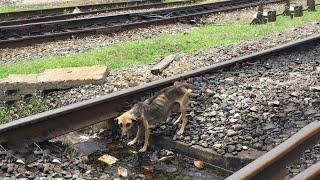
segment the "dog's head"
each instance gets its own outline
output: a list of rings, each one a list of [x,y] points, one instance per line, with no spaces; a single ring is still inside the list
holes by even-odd
[[[173,86],[176,88],[181,88],[184,92],[189,94],[190,93],[193,91],[191,90],[195,88],[190,84],[186,82],[188,81],[185,80],[181,82],[177,81],[173,83],[175,84]]]
[[[129,112],[126,112],[124,113],[115,119],[116,120],[117,120],[122,132],[122,135],[127,135],[128,131],[133,127],[134,120],[135,122],[136,120],[135,114],[134,116],[133,114]]]

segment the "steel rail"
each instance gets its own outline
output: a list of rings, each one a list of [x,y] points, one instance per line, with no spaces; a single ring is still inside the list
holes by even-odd
[[[300,155],[307,149],[311,147],[316,144],[319,140],[320,136],[320,121],[314,121],[308,125],[303,128],[284,142],[274,148],[235,173],[227,178],[226,180],[236,180],[257,179],[261,180],[268,179],[285,179],[287,173],[285,172],[286,166],[291,163],[300,158]]]
[[[97,123],[116,117],[123,109],[127,102],[148,94],[154,91],[171,85],[176,81],[209,73],[218,71],[222,69],[229,68],[241,63],[252,61],[261,60],[263,58],[300,47],[304,47],[320,43],[320,35],[319,35],[292,42],[245,56],[236,58],[209,66],[169,77],[164,79],[155,81],[139,86],[116,92],[97,98],[73,104],[63,107],[24,118],[1,125],[0,126],[0,143],[4,143],[8,146],[12,146],[14,147],[31,144],[34,142],[39,142],[53,138],[88,126]]]
[[[301,179],[307,180],[320,179],[320,161],[316,163],[304,170],[297,175],[290,179],[293,180],[303,180]]]
[[[65,20],[41,23],[34,23],[22,25],[6,26],[0,27],[0,48],[14,47],[49,41],[53,40],[69,38],[75,36],[84,36],[101,33],[106,33],[117,32],[140,27],[144,27],[152,25],[167,24],[173,23],[179,20],[186,20],[210,14],[234,10],[244,8],[255,6],[260,3],[256,0],[241,0],[237,1],[226,1],[206,4],[185,6],[183,7],[170,8],[162,10],[158,10],[139,13],[123,14],[119,15],[95,17],[93,18],[85,18],[70,20]],[[265,3],[276,3],[283,2],[283,0],[266,0]]]
[[[182,1],[163,3],[149,3],[140,5],[136,5],[123,7],[118,7],[105,9],[89,11],[77,13],[72,13],[53,15],[37,17],[33,17],[25,19],[16,19],[4,21],[0,21],[0,27],[3,26],[9,26],[25,24],[35,23],[51,21],[55,21],[64,20],[68,19],[75,18],[87,15],[92,15],[101,13],[105,13],[117,11],[132,10],[142,9],[155,8],[160,8],[174,6],[179,6],[191,4],[192,2],[188,0],[189,1]]]
[[[159,3],[163,1],[161,0],[135,0],[133,1],[129,1],[117,2],[98,4],[82,5],[74,6],[62,7],[46,9],[33,10],[21,11],[12,12],[4,13],[0,13],[0,21],[8,20],[21,19],[27,19],[37,17],[50,16],[61,15],[67,13],[72,13],[75,9],[79,9],[82,12],[86,12],[94,10],[98,10],[116,8],[131,6],[144,5],[154,3]]]

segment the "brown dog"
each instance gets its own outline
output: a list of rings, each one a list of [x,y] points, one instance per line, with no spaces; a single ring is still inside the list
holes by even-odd
[[[178,103],[181,114],[180,117],[173,123],[175,124],[182,120],[182,124],[181,129],[176,133],[183,134],[186,126],[187,122],[185,107],[188,103],[189,95],[192,91],[190,85],[186,83],[175,82],[173,86],[166,88],[162,90],[152,97],[142,102],[136,104],[128,111],[124,113],[120,116],[116,118],[124,136],[132,128],[134,123],[138,123],[138,129],[137,133],[135,137],[132,141],[128,142],[128,145],[132,145],[135,144],[140,136],[142,128],[144,128],[145,135],[144,140],[144,144],[143,148],[138,151],[141,152],[145,152],[149,144],[150,129],[150,125],[154,125],[167,120],[171,113],[171,110],[176,103]]]

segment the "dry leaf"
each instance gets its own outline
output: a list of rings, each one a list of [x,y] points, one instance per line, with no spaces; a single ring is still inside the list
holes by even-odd
[[[111,165],[117,162],[118,160],[118,159],[112,156],[108,155],[104,154],[106,155],[104,155],[98,158],[100,159],[97,159],[108,164],[109,165]]]
[[[203,161],[197,160],[195,162],[194,160],[194,165],[199,169],[203,169],[204,168],[204,164]]]
[[[119,166],[117,170],[119,175],[125,178],[128,176],[128,170],[120,166]]]
[[[165,157],[161,157],[159,160],[160,162],[164,162],[172,160],[174,157],[175,156],[163,156]]]

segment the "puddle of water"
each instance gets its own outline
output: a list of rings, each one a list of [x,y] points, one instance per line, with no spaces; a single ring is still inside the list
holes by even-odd
[[[104,131],[103,133],[97,136],[99,138],[89,138],[90,135],[85,135],[85,133],[75,133],[67,135],[67,139],[71,140],[71,147],[77,151],[80,154],[88,156],[88,160],[87,164],[89,164],[97,171],[108,175],[113,178],[119,178],[118,167],[124,167],[128,172],[128,179],[159,179],[163,180],[170,179],[196,179],[194,180],[203,179],[222,179],[230,175],[230,172],[221,170],[207,164],[206,164],[204,169],[197,169],[194,165],[194,159],[178,154],[173,154],[174,158],[172,160],[164,162],[159,162],[159,158],[166,156],[171,151],[160,150],[156,147],[149,146],[147,153],[139,153],[135,152],[143,145],[141,144],[135,147],[127,146],[127,140],[124,140],[123,137],[117,136],[113,133],[109,131]],[[119,159],[114,165],[109,165],[97,159],[104,155],[109,155]],[[88,136],[88,139],[83,137]]]
[[[158,159],[164,156],[162,154],[159,150],[154,150],[150,149],[147,153],[136,153],[132,148],[127,146],[122,143],[112,143],[107,145],[106,149],[103,151],[99,151],[89,155],[89,160],[88,164],[90,164],[97,169],[97,171],[103,172],[108,174],[114,177],[119,177],[117,170],[119,166],[124,168],[128,170],[128,177],[131,179],[144,179],[142,178],[151,179],[217,179],[222,179],[230,174],[226,172],[212,168],[207,166],[203,169],[199,170],[193,165],[194,159],[178,154],[174,154],[174,159],[166,162],[159,162]],[[110,155],[118,159],[116,163],[110,166],[105,163],[98,160],[98,158],[105,154]]]

